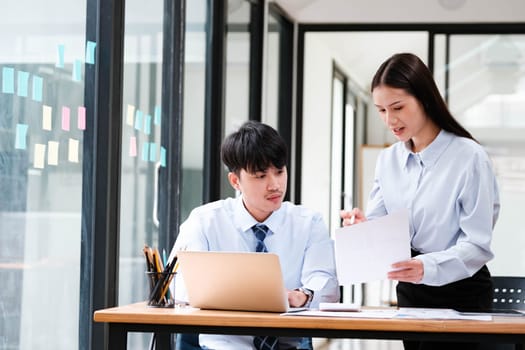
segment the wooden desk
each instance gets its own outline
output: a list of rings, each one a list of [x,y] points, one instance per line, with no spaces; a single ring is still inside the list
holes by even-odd
[[[188,308],[165,309],[148,307],[144,302],[96,311],[94,315],[95,322],[109,323],[109,350],[126,349],[128,332],[153,332],[162,338],[167,339],[171,333],[199,333],[253,335],[300,336],[331,338],[398,339],[414,340],[467,341],[525,344],[525,317],[503,317],[495,316],[492,321],[430,320],[400,319],[366,319],[298,316],[282,316],[272,313],[203,310]]]

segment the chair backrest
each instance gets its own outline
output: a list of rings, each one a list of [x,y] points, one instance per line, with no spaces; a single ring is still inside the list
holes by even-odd
[[[525,310],[525,277],[492,276],[494,290],[493,307],[495,309],[510,309]]]

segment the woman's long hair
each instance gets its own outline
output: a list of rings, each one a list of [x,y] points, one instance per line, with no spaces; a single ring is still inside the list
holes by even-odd
[[[439,127],[458,136],[469,138],[475,140],[473,136],[463,127],[459,123],[451,114],[436,85],[432,75],[428,68],[416,55],[408,53],[400,53],[392,56],[383,63],[379,68],[373,78],[371,86],[371,92],[380,85],[384,85],[393,88],[403,89],[409,94],[415,97],[422,105],[426,113],[433,122]]]

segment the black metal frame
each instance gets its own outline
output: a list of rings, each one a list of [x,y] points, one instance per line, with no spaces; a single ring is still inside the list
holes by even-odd
[[[206,72],[205,95],[204,166],[203,203],[205,203],[219,199],[221,192],[221,170],[220,147],[222,141],[223,129],[223,120],[225,105],[225,72],[226,50],[226,25],[227,1],[217,0],[208,0],[208,12],[206,24],[206,40],[207,44],[206,51]]]
[[[185,22],[186,0],[164,0],[163,41],[162,94],[162,111],[161,124],[164,126],[161,131],[161,142],[167,150],[166,167],[160,168],[158,192],[159,204],[158,208],[159,226],[159,248],[164,248],[169,252],[177,236],[180,223],[180,204],[181,190],[182,156],[181,151],[182,145],[184,86],[185,40]]]
[[[84,135],[83,152],[84,157],[83,166],[81,246],[81,267],[79,325],[79,349],[103,349],[108,339],[107,327],[92,322],[92,315],[95,310],[116,305],[118,293],[119,225],[120,193],[120,169],[121,159],[123,52],[125,0],[111,0],[97,1],[87,1],[87,39],[97,42],[95,67],[86,66],[85,100],[87,125]]]
[[[249,85],[249,119],[252,120],[261,121],[262,104],[263,61],[264,29],[264,4],[262,0],[250,1],[250,22],[249,26],[250,34],[250,62]]]
[[[197,333],[220,334],[251,335],[266,335],[270,334],[275,336],[298,337],[343,338],[378,339],[401,340],[413,340],[459,342],[515,343],[519,346],[523,340],[523,335],[517,334],[495,334],[444,332],[420,332],[396,330],[387,331],[383,330],[364,330],[332,329],[285,327],[274,328],[270,327],[257,327],[249,326],[245,327],[235,326],[213,326],[163,325],[120,323],[110,323],[110,350],[121,350],[126,349],[127,337],[127,332],[153,332],[167,339],[170,333]],[[158,347],[157,350],[168,349],[170,347]],[[166,340],[159,344],[167,344]]]

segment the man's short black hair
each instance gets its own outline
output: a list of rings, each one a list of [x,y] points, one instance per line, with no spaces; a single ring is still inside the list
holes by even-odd
[[[228,167],[229,171],[239,174],[242,169],[250,173],[254,173],[260,171],[264,171],[271,166],[281,169],[286,166],[287,158],[287,147],[285,142],[275,129],[265,124],[254,121],[247,121],[235,132],[226,137],[222,145],[221,152],[221,157],[224,164]]]

